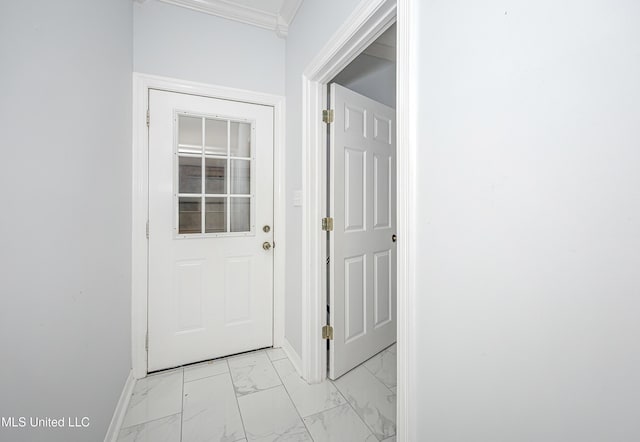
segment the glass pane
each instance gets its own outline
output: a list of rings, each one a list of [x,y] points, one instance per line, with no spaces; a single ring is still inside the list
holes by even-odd
[[[250,157],[251,139],[251,124],[247,123],[231,122],[230,133],[231,142],[230,147],[231,156],[242,157]]]
[[[190,145],[202,146],[202,118],[179,115],[178,134],[178,143]]]
[[[226,224],[227,219],[226,212],[226,198],[211,197],[213,198],[206,198],[205,231],[207,233],[223,233],[227,231]]]
[[[179,197],[179,234],[186,234],[201,233],[201,198],[187,197]]]
[[[230,206],[231,216],[231,232],[250,232],[250,198],[239,197],[237,198],[231,198]]]
[[[231,160],[231,194],[250,194],[250,168],[251,162],[248,160]]]
[[[226,186],[226,177],[227,159],[218,159],[206,158],[206,181],[205,185],[207,194],[226,194],[227,191]]]
[[[223,120],[205,119],[205,154],[227,155],[227,142],[228,130],[227,126],[228,124],[227,120]]]
[[[202,158],[186,157],[179,157],[179,193],[202,193]]]

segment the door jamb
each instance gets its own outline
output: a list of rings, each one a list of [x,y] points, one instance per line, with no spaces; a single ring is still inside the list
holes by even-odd
[[[188,81],[134,72],[133,77],[132,198],[132,305],[132,367],[134,377],[138,379],[146,377],[148,373],[146,340],[148,324],[148,241],[146,234],[148,215],[148,140],[147,114],[149,90],[154,89],[269,106],[274,107],[274,243],[278,246],[273,248],[274,256],[273,293],[273,347],[281,347],[284,342],[285,238],[284,226],[286,217],[284,177],[285,151],[285,98],[281,96]]]
[[[326,216],[326,130],[322,121],[322,110],[326,108],[327,83],[345,67],[395,21],[397,25],[397,89],[396,105],[397,169],[397,230],[399,240],[397,246],[397,331],[398,351],[397,436],[399,441],[415,440],[415,350],[416,323],[414,315],[416,302],[414,278],[415,272],[415,184],[416,132],[415,93],[418,80],[415,71],[415,44],[413,40],[416,28],[411,10],[415,1],[409,0],[363,0],[307,67],[303,74],[303,189],[302,284],[303,291],[302,314],[302,375],[310,383],[322,382],[326,377],[326,346],[321,334],[321,328],[325,324],[327,296],[325,257],[327,253],[325,236],[321,228],[321,218]]]

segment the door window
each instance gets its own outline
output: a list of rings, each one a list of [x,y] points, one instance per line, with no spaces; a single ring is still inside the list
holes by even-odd
[[[207,236],[223,236],[253,233],[254,195],[254,185],[251,172],[255,169],[253,150],[254,130],[253,122],[230,119],[215,118],[184,113],[177,113],[175,120],[177,124],[175,156],[176,160],[175,200],[177,217],[176,232],[180,237]]]

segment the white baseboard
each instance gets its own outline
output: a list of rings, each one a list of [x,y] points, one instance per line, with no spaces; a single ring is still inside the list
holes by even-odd
[[[297,352],[293,348],[289,342],[285,337],[282,342],[282,348],[285,352],[296,370],[302,378],[302,371],[301,367],[302,367],[301,359]]]
[[[130,371],[126,381],[122,392],[116,407],[110,424],[104,440],[106,442],[116,442],[124,419],[135,384],[136,380],[133,375],[133,371]]]

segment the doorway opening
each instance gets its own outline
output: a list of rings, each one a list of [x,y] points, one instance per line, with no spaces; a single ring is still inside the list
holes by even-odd
[[[328,247],[326,231],[322,229],[322,220],[327,217],[327,145],[328,135],[327,126],[323,121],[323,112],[328,109],[328,84],[346,67],[396,22],[396,0],[380,0],[375,2],[362,2],[303,73],[303,244],[303,294],[302,311],[304,323],[302,341],[302,375],[309,383],[318,383],[327,378],[327,345],[322,336],[327,329],[327,265]],[[398,71],[403,67],[398,63]]]
[[[414,201],[416,197],[415,180],[416,133],[414,88],[416,84],[413,33],[415,32],[411,4],[406,0],[376,0],[362,2],[311,62],[303,74],[303,161],[302,314],[303,318],[301,366],[304,379],[311,383],[321,382],[327,375],[326,341],[322,339],[322,330],[326,322],[326,263],[323,259],[327,252],[326,233],[321,230],[321,221],[326,212],[326,149],[327,131],[322,119],[322,111],[327,108],[326,85],[367,47],[395,22],[397,23],[397,67],[396,71],[397,157],[396,171],[397,179],[397,208],[396,212],[397,232],[397,378],[396,408],[397,441],[415,440],[415,395],[411,388],[415,383],[416,374],[414,369],[416,356],[412,350],[415,339],[415,319],[412,313],[415,302],[415,289],[413,281],[415,248],[411,243],[416,234]]]

